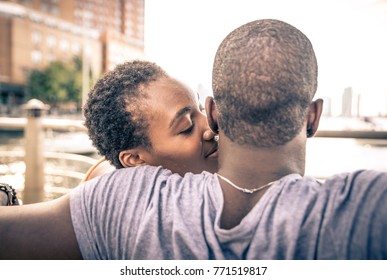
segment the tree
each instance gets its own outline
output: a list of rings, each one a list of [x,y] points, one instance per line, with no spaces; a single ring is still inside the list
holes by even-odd
[[[66,63],[62,61],[55,61],[50,63],[48,67],[42,70],[32,70],[27,80],[27,87],[30,97],[39,99],[48,104],[53,108],[57,108],[60,103],[75,102],[79,108],[80,107],[82,82],[81,58],[75,57],[71,63]]]

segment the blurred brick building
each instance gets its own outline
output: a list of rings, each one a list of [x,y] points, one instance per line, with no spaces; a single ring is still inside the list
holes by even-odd
[[[11,0],[0,2],[0,106],[11,108],[25,102],[26,93],[24,87],[26,79],[31,69],[42,69],[54,60],[70,61],[74,56],[82,56],[85,69],[97,77],[124,60],[143,57],[144,49],[144,0]]]

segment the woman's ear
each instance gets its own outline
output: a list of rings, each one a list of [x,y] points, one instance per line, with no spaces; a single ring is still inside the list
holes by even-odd
[[[206,113],[209,126],[214,133],[218,134],[219,132],[218,121],[216,109],[216,105],[213,97],[209,96],[206,98],[205,107]]]
[[[316,132],[318,128],[323,108],[323,100],[321,99],[317,99],[310,104],[309,113],[307,123],[307,137],[312,137]]]
[[[120,152],[119,155],[119,160],[123,167],[132,167],[146,165],[145,159],[144,161],[138,151],[132,149],[130,150],[125,150]]]

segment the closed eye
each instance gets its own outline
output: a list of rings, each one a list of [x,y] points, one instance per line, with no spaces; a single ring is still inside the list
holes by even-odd
[[[192,122],[192,125],[187,129],[180,132],[179,134],[186,135],[187,135],[191,134],[195,126],[195,124],[196,123]]]

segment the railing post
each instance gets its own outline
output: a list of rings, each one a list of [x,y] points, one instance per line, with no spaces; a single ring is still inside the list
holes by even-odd
[[[44,166],[44,129],[42,121],[42,117],[47,109],[48,106],[39,100],[35,99],[31,99],[24,105],[27,115],[27,122],[24,129],[25,145],[25,159],[24,159],[26,168],[25,173],[25,185],[23,193],[23,201],[25,204],[43,201],[44,197],[44,187],[45,183]]]

